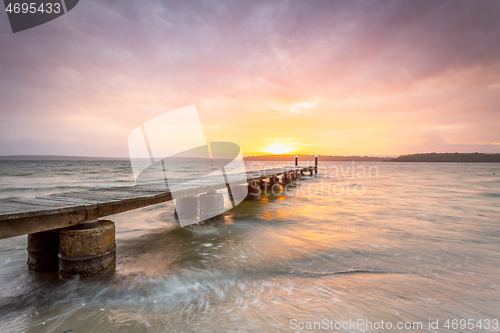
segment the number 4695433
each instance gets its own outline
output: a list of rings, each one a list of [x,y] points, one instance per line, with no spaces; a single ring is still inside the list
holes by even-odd
[[[46,4],[42,3],[38,5],[35,3],[9,3],[6,8],[6,12],[11,13],[16,13],[14,14],[23,13],[25,14],[30,13],[46,13],[48,14],[53,13],[57,14],[61,12],[61,3],[53,3],[47,2]]]
[[[455,330],[459,328],[462,329],[483,329],[481,328],[488,329],[497,329],[500,327],[498,319],[492,319],[494,320],[486,319],[480,320],[468,319],[469,320],[463,319],[448,319],[444,325],[445,328]]]

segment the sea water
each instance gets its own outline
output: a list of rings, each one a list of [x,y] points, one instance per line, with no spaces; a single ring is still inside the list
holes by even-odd
[[[406,163],[337,163],[320,161],[319,175],[307,176],[278,193],[262,196],[261,201],[246,201],[226,213],[223,220],[180,228],[173,215],[173,202],[168,202],[107,217],[116,223],[117,268],[115,273],[92,278],[61,280],[54,274],[36,274],[27,270],[26,236],[0,240],[0,332],[290,332],[294,331],[371,332],[409,331],[422,332],[500,332],[500,164]],[[32,197],[75,190],[134,185],[129,161],[0,161],[0,199]],[[247,170],[285,166],[280,162],[247,163]],[[194,165],[184,164],[178,172],[188,174],[196,171]]]

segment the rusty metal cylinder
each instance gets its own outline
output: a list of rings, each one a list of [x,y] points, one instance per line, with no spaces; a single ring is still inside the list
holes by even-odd
[[[28,256],[27,265],[29,270],[37,272],[44,272],[57,271],[59,266],[59,260],[58,256],[59,248],[59,229],[31,234],[28,235],[28,247],[27,245]]]
[[[68,278],[75,275],[79,275],[83,277],[93,276],[114,270],[116,265],[115,226],[114,222],[107,220],[100,220],[95,227],[78,228],[64,229],[60,231],[59,264],[59,276],[63,278]]]
[[[220,217],[224,212],[224,197],[222,193],[218,193],[217,191],[213,190],[199,196],[200,212],[200,220],[204,220],[212,218]]]

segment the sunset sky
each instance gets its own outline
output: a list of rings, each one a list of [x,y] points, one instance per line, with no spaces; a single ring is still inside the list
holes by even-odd
[[[128,157],[127,136],[145,121],[169,111],[192,104],[196,105],[206,139],[210,141],[228,141],[238,144],[246,156],[269,152],[345,155],[393,155],[422,152],[500,152],[500,1],[422,1],[182,1],[82,0],[71,12],[41,26],[13,34],[5,10],[0,13],[0,155],[37,154],[118,157]]]

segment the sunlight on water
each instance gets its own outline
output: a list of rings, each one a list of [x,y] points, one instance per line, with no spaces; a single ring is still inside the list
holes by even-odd
[[[464,164],[322,163],[323,168],[318,176],[307,176],[278,195],[264,196],[261,201],[246,201],[225,214],[224,220],[179,228],[173,216],[173,204],[169,202],[108,217],[116,223],[117,269],[115,274],[86,279],[59,280],[54,274],[36,275],[26,270],[26,236],[0,240],[0,325],[2,332],[143,332],[294,331],[291,320],[298,322],[330,320],[340,322],[364,318],[372,321],[399,322],[423,322],[423,331],[435,331],[428,328],[428,319],[444,323],[448,319],[500,319],[500,194],[499,164]],[[89,188],[134,185],[127,161],[66,161],[12,162],[0,161],[0,198],[40,196],[44,194]],[[360,166],[377,168],[378,174],[359,176]],[[256,168],[282,166],[286,164],[261,162]],[[484,329],[480,332],[499,332],[500,328]],[[450,332],[441,326],[439,331]]]

